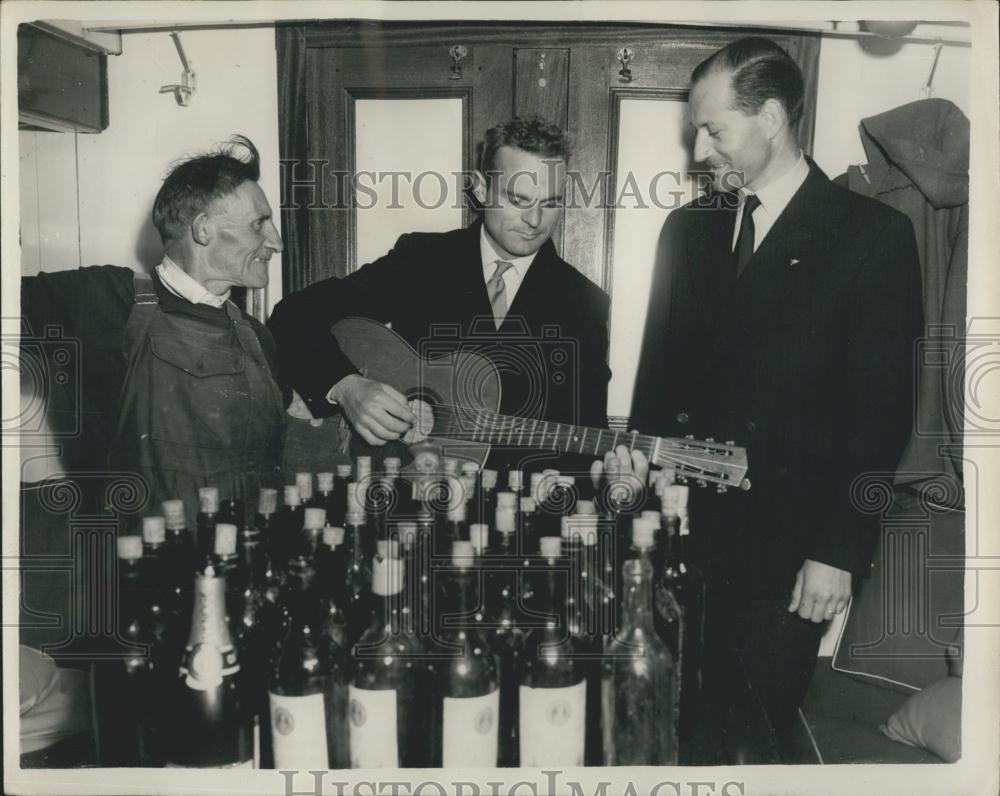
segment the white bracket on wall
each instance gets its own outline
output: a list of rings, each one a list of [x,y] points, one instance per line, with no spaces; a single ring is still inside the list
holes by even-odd
[[[181,83],[160,86],[159,93],[173,93],[179,106],[189,106],[192,95],[196,92],[196,76],[186,55],[177,32],[172,32],[170,35],[173,40],[183,67]]]

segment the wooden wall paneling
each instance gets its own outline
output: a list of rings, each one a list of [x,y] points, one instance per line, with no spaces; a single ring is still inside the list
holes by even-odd
[[[474,84],[472,96],[471,135],[473,146],[471,168],[478,168],[479,149],[488,129],[510,118],[513,111],[514,62],[511,56],[511,46],[503,44],[482,44],[468,47],[474,59]],[[470,74],[467,68],[465,75]]]

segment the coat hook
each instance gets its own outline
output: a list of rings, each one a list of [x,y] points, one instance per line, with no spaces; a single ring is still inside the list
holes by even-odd
[[[617,50],[616,56],[622,68],[618,72],[619,78],[619,82],[624,83],[628,83],[632,82],[634,78],[631,70],[628,65],[635,58],[635,52],[627,47]]]
[[[466,47],[462,45],[454,45],[448,50],[453,63],[450,69],[449,80],[461,80],[463,77],[463,71],[460,62],[467,56],[468,52]]]
[[[182,64],[183,70],[180,84],[168,84],[160,87],[159,93],[173,93],[179,106],[188,106],[192,96],[196,90],[196,76],[187,58],[177,32],[172,32],[170,35],[173,40]]]
[[[936,71],[943,46],[943,42],[939,40],[934,44],[934,56],[930,72],[926,82],[920,91],[920,97],[923,99],[931,98],[933,95],[933,83]]]

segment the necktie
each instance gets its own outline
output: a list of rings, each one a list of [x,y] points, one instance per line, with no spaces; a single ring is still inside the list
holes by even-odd
[[[754,194],[747,194],[744,202],[739,233],[734,251],[735,275],[738,278],[754,253],[755,229],[752,213],[761,203],[758,197]]]
[[[489,298],[493,311],[496,326],[498,330],[508,312],[508,305],[503,274],[509,269],[513,267],[512,263],[502,260],[497,260],[496,270],[486,285]]]

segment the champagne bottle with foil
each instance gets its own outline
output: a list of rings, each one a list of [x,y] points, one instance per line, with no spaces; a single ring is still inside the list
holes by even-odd
[[[118,638],[93,665],[91,674],[95,732],[98,761],[102,766],[159,766],[165,762],[161,699],[165,682],[160,671],[164,658],[158,637],[162,637],[157,617],[150,612],[148,584],[144,582],[142,537],[128,534],[117,539],[119,597],[117,623]]]
[[[427,767],[431,765],[431,741],[428,725],[432,705],[424,651],[416,639],[403,631],[401,620],[401,609],[404,578],[402,561],[390,558],[375,558],[372,567],[372,592],[378,604],[372,622],[355,647],[355,670],[349,691],[350,757],[351,768],[370,768]]]
[[[199,511],[196,517],[196,543],[199,559],[211,555],[214,543],[214,530],[218,517],[220,505],[219,492],[218,488],[213,486],[200,487],[198,491],[199,499]]]
[[[313,568],[305,556],[290,561],[287,576],[288,601],[291,625],[274,665],[269,690],[270,718],[275,769],[315,769],[346,768],[349,761],[349,743],[347,727],[347,698],[348,680],[342,669],[347,659],[323,637],[326,618],[323,601],[315,589]]]
[[[675,765],[678,761],[678,745],[675,722],[671,719],[677,715],[677,662],[654,628],[652,590],[653,568],[645,549],[639,558],[627,560],[623,566],[624,600],[620,630],[606,648],[602,668],[602,710],[601,721],[603,740],[604,764],[610,766],[646,766]]]
[[[168,737],[168,763],[175,766],[210,768],[253,767],[252,731],[239,681],[240,664],[227,621],[225,603],[225,579],[217,573],[215,564],[210,561],[194,577],[194,606],[190,633],[176,683],[165,711]]]
[[[519,735],[520,763],[521,767],[584,766],[587,707],[587,683],[581,662],[579,645],[567,629],[565,592],[566,571],[556,568],[561,556],[561,541],[559,537],[543,537],[540,542],[540,553],[546,564],[542,586],[543,594],[540,603],[548,617],[544,627],[533,629],[527,638],[519,689]]]
[[[475,567],[471,542],[456,542],[453,548],[455,621],[446,627],[442,641],[449,657],[437,665],[437,714],[441,731],[436,739],[435,764],[445,768],[468,767],[494,767],[498,764],[499,674],[498,661],[474,617],[480,608],[479,573]]]

